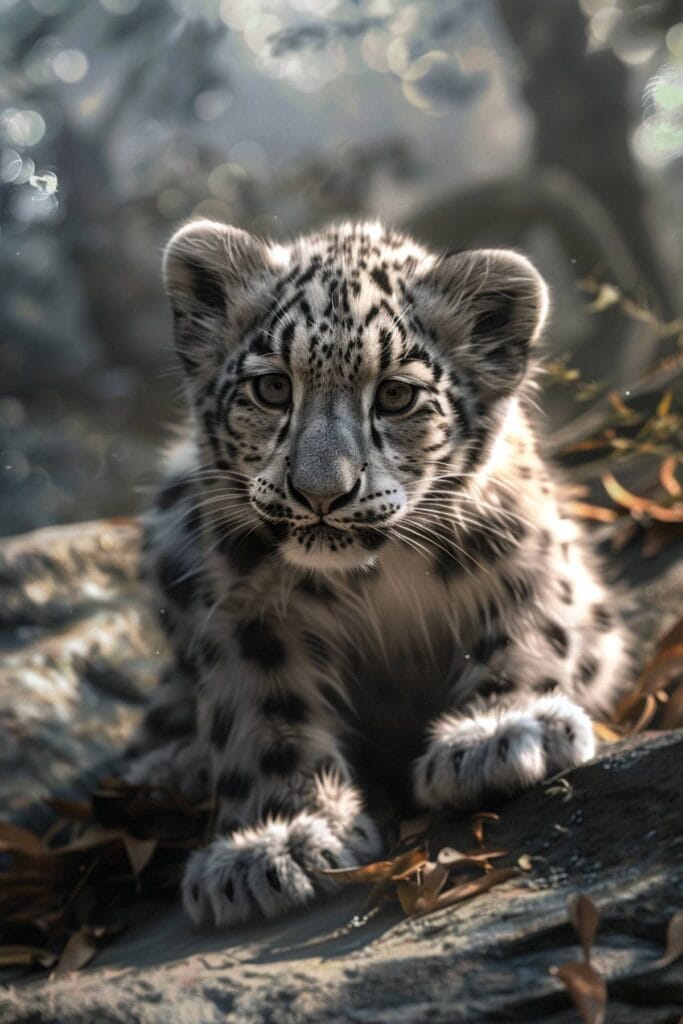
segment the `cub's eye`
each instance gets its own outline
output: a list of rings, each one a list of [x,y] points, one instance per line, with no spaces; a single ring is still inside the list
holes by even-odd
[[[263,375],[256,378],[253,385],[255,395],[262,404],[274,408],[283,408],[289,405],[291,398],[291,382],[285,374],[273,373]]]
[[[417,387],[404,381],[389,379],[380,384],[375,397],[375,405],[378,413],[388,415],[397,414],[407,411],[414,403],[417,393]]]

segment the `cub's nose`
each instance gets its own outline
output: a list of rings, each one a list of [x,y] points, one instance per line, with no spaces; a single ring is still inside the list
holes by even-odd
[[[305,490],[297,489],[293,484],[291,474],[287,478],[288,488],[292,497],[315,513],[322,516],[342,508],[354,500],[359,491],[361,482],[359,477],[350,490],[332,493],[319,492],[309,489]]]

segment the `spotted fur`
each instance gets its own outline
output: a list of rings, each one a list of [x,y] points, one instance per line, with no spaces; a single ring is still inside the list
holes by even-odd
[[[433,256],[410,239],[372,224],[344,225],[287,245],[269,245],[229,226],[200,221],[188,224],[171,239],[165,257],[165,279],[174,315],[176,346],[185,370],[190,416],[187,441],[171,456],[168,476],[149,519],[148,570],[159,587],[161,617],[177,655],[148,712],[129,777],[178,785],[194,800],[212,793],[219,807],[214,841],[190,858],[183,887],[184,903],[193,922],[224,926],[307,902],[322,883],[316,868],[356,864],[381,852],[371,811],[378,806],[472,809],[593,756],[594,742],[589,717],[607,709],[617,693],[627,665],[624,631],[578,526],[564,514],[558,484],[540,456],[529,410],[537,343],[547,312],[547,290],[539,274],[521,254],[493,249]]]

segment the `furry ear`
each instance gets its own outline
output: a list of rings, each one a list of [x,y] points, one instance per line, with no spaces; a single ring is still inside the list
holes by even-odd
[[[176,347],[187,373],[191,376],[218,352],[226,352],[228,345],[228,330],[235,327],[240,307],[274,269],[269,249],[265,243],[244,231],[222,223],[196,219],[186,224],[173,235],[165,250],[163,264],[164,282],[174,315],[174,328]]]
[[[446,300],[446,323],[441,319],[440,328],[458,340],[458,353],[466,354],[477,375],[492,392],[503,395],[511,393],[524,377],[531,347],[538,339],[547,316],[549,304],[548,290],[544,280],[528,259],[511,250],[484,249],[461,252],[441,258],[421,280],[433,295],[435,291],[441,303]]]

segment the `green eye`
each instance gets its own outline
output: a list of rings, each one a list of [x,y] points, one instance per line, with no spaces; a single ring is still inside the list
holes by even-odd
[[[291,398],[291,382],[285,374],[273,373],[263,375],[256,378],[253,386],[256,397],[264,405],[273,408],[284,408],[289,405]]]
[[[414,403],[417,393],[417,387],[404,381],[388,379],[380,384],[375,397],[375,405],[378,412],[385,415],[394,415],[407,411]]]

